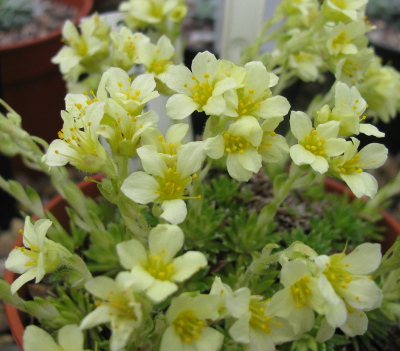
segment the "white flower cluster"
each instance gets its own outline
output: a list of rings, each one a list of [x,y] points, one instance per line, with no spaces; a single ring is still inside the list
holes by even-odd
[[[19,145],[30,145],[40,167],[53,169],[69,164],[86,173],[104,172],[104,179],[97,183],[102,196],[114,206],[119,223],[105,223],[77,188],[58,187],[70,203],[73,236],[67,248],[45,237],[53,228],[43,209],[34,225],[26,216],[22,247],[14,247],[6,263],[6,268],[21,275],[11,286],[11,295],[3,292],[4,283],[0,285],[0,293],[12,302],[22,285],[34,278],[37,284],[48,274],[67,268],[68,273],[62,276],[68,286],[84,290],[84,313],[71,324],[59,316],[51,326],[61,323],[56,342],[45,330],[29,325],[24,336],[25,351],[83,351],[91,337],[91,348],[119,351],[139,348],[166,351],[214,351],[225,350],[275,351],[277,345],[301,339],[306,333],[315,343],[330,340],[338,327],[347,336],[363,335],[368,329],[367,312],[380,307],[384,294],[371,275],[381,266],[380,244],[363,243],[352,251],[320,255],[307,245],[297,242],[272,255],[276,243],[267,244],[260,253],[246,246],[230,259],[227,248],[209,247],[205,237],[197,244],[182,228],[193,223],[203,207],[214,210],[213,204],[202,202],[201,182],[210,180],[212,163],[238,181],[247,181],[261,170],[270,171],[270,163],[281,163],[282,174],[272,174],[274,198],[255,215],[249,215],[244,235],[227,217],[212,224],[232,230],[233,243],[225,241],[223,230],[215,235],[219,244],[236,245],[259,238],[271,228],[279,207],[291,190],[309,185],[322,174],[344,180],[357,197],[375,196],[378,183],[368,171],[385,163],[388,151],[382,144],[372,143],[359,150],[357,135],[384,136],[376,127],[364,122],[369,114],[389,119],[399,105],[399,75],[380,65],[366,46],[365,34],[368,29],[362,18],[366,0],[282,0],[271,24],[287,19],[270,37],[278,41],[273,52],[239,66],[206,51],[195,56],[190,69],[173,61],[175,51],[170,39],[174,40],[187,9],[182,0],[132,0],[120,3],[127,22],[136,28],[168,33],[170,37],[159,35],[157,43],[151,43],[151,37],[124,27],[115,32],[96,15],[82,22],[79,30],[69,21],[63,30],[65,45],[52,61],[58,63],[71,91],[66,97],[66,110],[61,112],[63,127],[54,141],[42,151],[33,140],[12,144],[11,132],[5,148],[11,154],[17,153]],[[275,131],[291,108],[288,100],[278,94],[297,77],[305,81],[317,81],[327,70],[335,74],[336,81],[325,97],[316,97],[307,112],[290,111],[290,129],[285,137]],[[170,95],[165,106],[167,115],[176,121],[164,134],[158,129],[159,115],[145,106],[148,102],[159,97],[160,93]],[[185,142],[190,125],[180,122],[196,110],[208,117],[202,140]],[[0,179],[0,186],[28,199],[30,208],[37,208],[39,196]],[[39,299],[32,302],[37,317],[45,319],[60,312]],[[264,272],[276,267],[269,290],[260,287]],[[10,123],[22,141],[27,134],[21,131],[18,116],[10,113]],[[92,258],[105,253],[100,265],[87,266],[82,257]],[[106,341],[96,339],[104,323],[112,330]],[[136,158],[141,170],[130,171],[129,161]],[[60,170],[52,179],[61,182],[63,178]],[[74,253],[75,238],[79,243],[79,255]],[[189,228],[201,236],[203,227]],[[383,92],[385,83],[396,92]],[[394,275],[390,289],[398,282],[398,275]],[[95,267],[96,276],[92,277],[88,267]],[[83,240],[90,237],[88,252]],[[2,127],[6,119],[0,114]],[[218,263],[223,267],[207,267]],[[290,163],[290,171],[283,171]]]
[[[160,36],[157,42],[153,44],[148,36],[124,26],[118,30],[112,30],[106,20],[95,15],[81,22],[79,30],[68,20],[64,26],[62,34],[65,45],[51,61],[58,65],[67,83],[69,92],[79,93],[96,89],[103,73],[109,68],[114,67],[129,71],[140,65],[145,72],[153,75],[162,90],[166,72],[173,66],[175,51],[170,39],[164,35]]]
[[[280,280],[283,288],[267,299],[251,294],[249,287],[242,287],[234,291],[217,276],[208,295],[194,292],[185,292],[173,298],[165,314],[165,327],[160,343],[160,351],[176,350],[181,351],[198,350],[217,351],[221,349],[225,336],[214,325],[224,320],[230,326],[228,332],[232,339],[250,350],[275,351],[275,345],[298,339],[313,328],[316,321],[315,314],[323,317],[316,338],[317,342],[324,342],[332,337],[336,328],[340,328],[348,336],[363,335],[369,326],[366,313],[380,306],[383,295],[370,275],[379,267],[381,260],[380,245],[367,243],[359,245],[349,254],[318,255],[308,246],[295,244],[275,255],[275,260],[282,265]],[[53,350],[82,350],[83,338],[82,331],[104,323],[110,323],[112,334],[109,347],[113,351],[122,351],[129,341],[137,337],[149,317],[150,306],[164,301],[178,289],[176,283],[181,283],[208,264],[203,253],[191,251],[174,258],[183,245],[184,235],[178,227],[173,225],[159,225],[150,232],[148,252],[138,240],[123,241],[116,247],[122,266],[129,271],[120,272],[115,279],[101,276],[87,280],[85,287],[96,299],[96,308],[83,319],[79,329],[73,325],[64,326],[59,332],[59,345],[41,329],[34,326],[28,327],[24,337],[26,351]]]
[[[269,32],[265,29],[262,33],[268,33],[256,41],[256,47],[249,50],[248,61],[254,59],[254,51],[258,51],[264,42],[270,40],[276,40],[276,44],[271,53],[262,53],[260,57],[269,70],[275,69],[283,80],[291,80],[294,76],[305,82],[319,82],[323,80],[327,72],[334,75],[336,79],[350,86],[355,86],[361,94],[368,102],[369,108],[366,116],[373,116],[386,122],[395,117],[399,104],[400,74],[390,65],[384,66],[372,48],[368,46],[369,40],[365,34],[374,29],[365,16],[365,8],[368,0],[303,0],[297,1],[283,0],[279,4],[268,28],[272,28],[273,24],[281,24]]]

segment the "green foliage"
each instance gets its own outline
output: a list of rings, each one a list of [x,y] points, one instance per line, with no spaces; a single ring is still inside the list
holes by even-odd
[[[217,204],[219,208],[223,208],[228,209],[231,211],[240,207],[245,203],[251,198],[251,192],[247,191],[246,192],[241,183],[229,177],[222,173],[212,177],[210,181],[201,185],[204,187],[204,198],[213,201]]]
[[[355,199],[351,202],[347,194],[329,194],[324,191],[322,185],[317,185],[308,188],[302,195],[305,198],[308,205],[304,212],[309,212],[314,214],[309,218],[308,226],[309,230],[297,227],[287,232],[282,233],[283,244],[287,246],[296,241],[300,241],[311,247],[320,254],[327,254],[331,252],[341,252],[347,243],[349,250],[366,241],[381,241],[382,237],[380,233],[381,229],[374,223],[381,217],[378,213],[372,218],[366,217],[362,214],[366,204],[360,199]],[[317,212],[314,207],[317,203],[319,207]]]
[[[385,349],[386,345],[388,345],[388,340],[391,340],[391,343],[396,342],[396,332],[394,328],[395,324],[388,319],[381,311],[380,309],[376,309],[372,311],[367,313],[369,322],[368,325],[368,329],[364,335],[358,336],[352,339],[352,350],[357,351],[361,350],[370,351],[380,351]],[[397,348],[392,348],[397,350],[400,345],[400,341],[397,335]]]
[[[90,294],[81,289],[76,289],[59,284],[55,288],[54,295],[52,294],[45,299],[52,304],[59,314],[58,316],[50,319],[41,319],[41,322],[44,327],[52,331],[55,331],[65,325],[71,324],[75,324],[79,325],[84,317],[95,308],[90,298]]]
[[[202,201],[199,203],[195,203],[199,200],[192,200],[188,205],[188,214],[186,219],[180,226],[185,234],[185,246],[187,249],[191,249],[195,247],[203,249],[209,253],[211,261],[213,259],[213,255],[219,252],[221,248],[221,244],[218,238],[218,228],[221,224],[225,216],[223,209],[217,209],[214,203],[208,203],[208,201]]]
[[[257,228],[257,221],[258,217],[256,212],[249,212],[247,208],[240,208],[227,219],[227,224],[222,229],[224,246],[229,249],[230,252],[245,253],[249,254],[253,251],[262,249],[265,245],[271,241],[271,237],[270,236],[271,232],[269,227],[265,227],[262,231]]]
[[[91,312],[96,308],[89,294],[82,289],[76,289],[62,284],[60,281],[59,284],[55,285],[55,290],[51,295],[46,297],[46,302],[50,303],[58,311],[58,316],[51,318],[41,318],[40,321],[42,327],[55,334],[61,328],[66,325],[71,324],[79,325],[85,316]],[[108,327],[99,327],[97,328],[93,328],[86,331],[87,336],[85,339],[90,341],[93,345],[88,345],[91,349],[96,350],[95,345],[99,345],[101,350],[109,350],[109,341],[102,341],[105,339],[99,335],[108,331]]]
[[[111,222],[105,230],[100,229],[91,231],[91,245],[86,250],[82,251],[87,258],[86,263],[91,272],[101,273],[104,275],[108,275],[113,276],[123,268],[120,265],[118,256],[116,250],[116,245],[121,242],[127,239],[125,235],[125,228],[121,219],[119,222],[113,223]]]
[[[31,20],[34,7],[33,6],[30,0],[0,0],[0,30],[8,30],[14,28],[18,28],[29,22]]]

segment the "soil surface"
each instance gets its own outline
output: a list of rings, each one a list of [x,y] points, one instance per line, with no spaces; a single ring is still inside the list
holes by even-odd
[[[16,43],[28,40],[34,38],[41,38],[56,30],[61,28],[66,20],[74,18],[78,10],[73,6],[60,2],[48,0],[32,0],[28,6],[28,8],[32,11],[27,22],[9,30],[2,30],[0,33],[0,45],[7,45],[12,43]]]

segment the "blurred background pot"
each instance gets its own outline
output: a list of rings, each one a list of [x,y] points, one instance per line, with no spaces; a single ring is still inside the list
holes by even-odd
[[[57,65],[51,63],[51,59],[63,45],[61,41],[61,28],[50,32],[44,37],[29,39],[10,44],[0,45],[0,97],[8,103],[19,114],[23,116],[23,127],[32,135],[38,136],[50,142],[61,128],[62,124],[60,112],[64,107],[64,100],[66,93],[66,87]],[[75,17],[71,20],[77,25],[81,18],[88,15],[91,11],[93,6],[93,0],[53,0],[57,2],[76,8]],[[17,162],[13,167],[18,169],[21,163]]]

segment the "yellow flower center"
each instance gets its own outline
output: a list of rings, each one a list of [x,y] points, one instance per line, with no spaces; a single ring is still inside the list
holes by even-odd
[[[74,150],[80,155],[85,155],[98,156],[96,147],[96,143],[97,139],[93,139],[91,133],[91,122],[89,122],[84,126],[83,131],[76,126],[70,127],[68,131],[63,129],[58,132],[58,137],[63,140],[68,144],[70,148]],[[76,162],[81,162],[81,159],[72,155],[68,155],[67,157]],[[60,154],[59,150],[55,150],[55,154]]]
[[[262,147],[263,148],[271,149],[271,146],[272,148],[274,142],[274,138],[277,134],[274,132],[264,132],[263,135],[262,141],[260,145],[260,149],[258,151],[260,154],[263,153]],[[265,149],[264,150],[265,152]]]
[[[39,248],[38,248],[34,246],[32,244],[30,248],[20,247],[16,247],[14,248],[19,250],[26,256],[31,260],[29,262],[28,260],[25,264],[26,267],[35,266],[35,268],[38,264],[39,255],[40,251]]]
[[[259,329],[265,332],[266,333],[270,333],[270,324],[273,323],[279,325],[277,326],[282,326],[282,324],[278,322],[278,323],[274,322],[271,317],[269,317],[265,316],[264,311],[265,313],[265,301],[261,301],[256,299],[251,299],[250,302],[249,309],[251,313],[250,321],[249,323],[251,327]]]
[[[346,0],[332,0],[332,3],[337,7],[341,9],[346,9],[347,5],[346,7]]]
[[[123,85],[120,81],[118,84],[118,85],[122,94],[126,95],[127,99],[130,100],[138,101],[138,97],[140,96],[141,92],[140,90],[133,91],[133,88],[131,87],[127,87],[129,88],[124,91],[122,89]]]
[[[318,136],[318,134],[317,130],[313,129],[310,134],[307,134],[304,141],[299,143],[302,145],[309,151],[313,153],[313,154],[317,156],[321,156],[325,155],[324,146],[325,139],[322,138]]]
[[[191,92],[192,90],[193,98],[194,102],[198,103],[201,107],[204,106],[212,95],[214,88],[209,82],[208,79],[210,77],[209,74],[205,74],[204,77],[206,80],[201,83],[200,83],[194,75],[192,79],[196,81],[192,86]]]
[[[238,107],[236,110],[238,116],[249,115],[252,111],[257,109],[261,106],[261,102],[267,99],[271,94],[270,89],[265,89],[263,93],[256,98],[254,98],[255,91],[253,89],[249,89],[246,93],[243,88],[238,90]]]
[[[163,137],[159,135],[158,140],[162,150],[162,153],[172,155],[170,156],[175,156],[177,153],[180,146],[180,142],[179,145],[177,142],[176,144],[172,143],[167,143]]]
[[[110,291],[108,298],[104,301],[95,301],[95,306],[106,306],[110,308],[109,315],[116,315],[120,318],[129,319],[137,321],[138,318],[132,305],[133,300],[129,298],[128,294],[132,294],[124,290],[118,292]]]
[[[206,322],[197,318],[192,311],[187,311],[182,313],[177,317],[173,323],[176,331],[184,342],[189,343],[199,338],[203,327],[206,326]]]
[[[191,197],[185,196],[189,193],[186,189],[195,175],[186,177],[182,179],[180,175],[176,170],[176,163],[171,167],[169,168],[163,177],[157,177],[159,185],[159,190],[154,193],[159,194],[159,201],[178,199],[187,199]]]
[[[158,60],[153,61],[147,69],[148,72],[156,74],[156,75],[167,71],[173,63],[170,61],[166,59],[161,59],[163,60],[157,61]]]
[[[122,51],[124,52],[132,59],[136,51],[136,47],[134,43],[131,39],[131,37],[128,37],[128,40],[124,42],[123,49]]]
[[[335,49],[337,49],[338,46],[342,46],[348,44],[349,42],[349,40],[346,35],[346,32],[342,31],[341,33],[332,40],[332,47]]]
[[[371,163],[375,163],[377,161],[372,161],[368,163],[361,163],[359,162],[360,156],[361,155],[357,154],[350,159],[345,162],[340,168],[341,173],[344,174],[351,174],[356,172],[358,173],[362,173],[364,169],[362,168]]]
[[[145,268],[149,273],[157,279],[160,280],[172,280],[170,279],[175,269],[173,264],[171,263],[165,264],[164,259],[161,255],[155,254],[149,254],[147,264]]]
[[[361,298],[358,296],[354,296],[347,290],[349,287],[348,285],[353,279],[356,275],[351,274],[346,270],[350,266],[347,264],[343,264],[339,262],[344,256],[343,252],[340,254],[336,254],[331,256],[331,262],[326,264],[326,269],[322,272],[326,277],[336,292],[340,296],[345,296],[343,295],[352,296],[357,300]]]
[[[226,132],[223,136],[225,140],[225,151],[228,153],[237,153],[242,154],[246,151],[244,150],[251,147],[251,144],[245,139],[243,137],[237,136],[232,135]]]
[[[300,308],[308,304],[308,301],[309,297],[312,293],[310,289],[308,287],[308,283],[310,282],[310,278],[308,277],[304,277],[291,286],[291,291],[294,298],[296,302],[296,308]]]
[[[150,4],[150,15],[154,17],[158,18],[161,20],[164,14],[163,11],[163,4],[153,0],[149,0]]]
[[[88,49],[87,45],[85,41],[82,41],[79,46],[77,50],[79,54],[79,55],[83,57],[83,56],[87,55]]]

